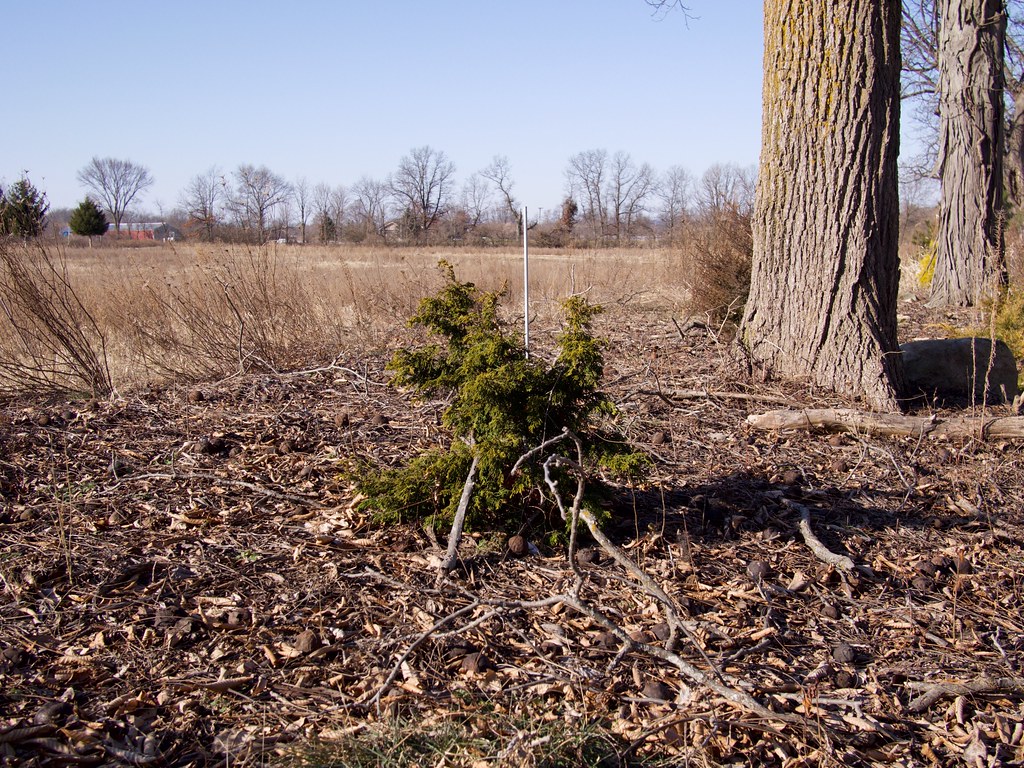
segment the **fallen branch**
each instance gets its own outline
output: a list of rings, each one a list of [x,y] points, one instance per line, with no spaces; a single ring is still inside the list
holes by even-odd
[[[811,526],[810,508],[788,499],[781,499],[784,505],[798,512],[801,517],[799,524],[799,529],[807,546],[818,559],[845,572],[850,572],[856,567],[851,558],[831,552],[817,537]]]
[[[458,548],[461,540],[468,508],[476,482],[476,476],[479,463],[479,456],[475,451],[471,463],[449,535],[446,555],[439,565],[439,575],[447,574],[454,569],[457,560]],[[472,450],[472,442],[470,444]]]
[[[925,692],[908,704],[909,711],[913,713],[920,713],[925,711],[940,700],[957,696],[996,693],[1024,693],[1024,678],[1001,678],[981,677],[966,683],[938,683],[934,684],[916,683],[909,683],[908,687],[919,689],[924,688]]]
[[[959,417],[940,419],[934,416],[906,416],[895,414],[866,412],[852,409],[782,409],[760,414],[751,414],[746,421],[751,427],[762,430],[815,429],[871,435],[979,439],[1024,439],[1024,417]]]
[[[635,561],[605,535],[593,514],[582,506],[585,477],[582,464],[583,450],[579,437],[566,427],[562,433],[523,455],[516,465],[516,469],[541,450],[567,438],[575,444],[577,461],[553,453],[543,463],[545,480],[555,499],[563,519],[569,519],[573,543],[580,520],[584,522],[593,537],[618,564],[638,581],[645,592],[663,605],[670,633],[663,648],[636,640],[601,610],[578,597],[584,578],[576,563],[574,543],[570,545],[569,560],[578,579],[571,594],[561,596],[563,603],[602,626],[622,643],[622,650],[636,649],[673,666],[685,677],[694,683],[708,688],[744,710],[762,717],[786,720],[788,716],[773,712],[744,691],[729,685],[725,677],[709,658],[700,644],[686,628],[681,620],[679,606]],[[551,465],[563,465],[573,470],[577,476],[577,491],[571,507],[568,511],[556,480],[551,474]],[[712,670],[714,676],[707,674],[688,662],[675,652],[676,632],[682,632]]]
[[[792,398],[773,395],[717,390],[694,389],[692,390],[639,390],[636,394],[659,397],[670,404],[674,401],[698,399],[710,399],[735,400],[772,403],[788,405],[792,403]]]

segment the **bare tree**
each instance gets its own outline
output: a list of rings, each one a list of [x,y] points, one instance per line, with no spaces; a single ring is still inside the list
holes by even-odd
[[[652,194],[655,177],[653,169],[647,162],[637,166],[629,153],[618,151],[612,156],[609,169],[608,189],[605,197],[610,207],[610,220],[617,242],[633,236],[636,222],[646,210],[647,202]]]
[[[346,187],[342,185],[337,185],[331,190],[330,199],[330,209],[332,217],[339,228],[339,234],[341,228],[347,223],[350,217],[350,196]]]
[[[670,240],[675,238],[681,226],[685,221],[688,214],[693,196],[694,180],[689,171],[682,166],[674,165],[667,169],[658,181],[655,187],[655,193],[661,203],[658,217],[660,225],[668,234]]]
[[[940,17],[937,0],[903,0],[901,34],[902,70],[901,95],[903,99],[925,99],[931,112],[937,112],[938,74],[938,48]]]
[[[312,189],[311,196],[312,210],[319,240],[324,243],[335,241],[340,237],[342,228],[347,211],[347,193],[343,185],[333,188],[325,183],[319,183]]]
[[[201,228],[203,240],[210,241],[214,240],[216,228],[220,219],[220,208],[226,193],[226,179],[217,167],[212,167],[205,172],[193,176],[179,197],[179,204],[188,220]]]
[[[478,226],[484,221],[491,203],[491,188],[483,172],[471,174],[462,187],[462,206],[466,212],[468,226],[474,228]]]
[[[806,379],[818,385],[867,398],[876,408],[897,409],[903,380],[896,335],[898,205],[897,173],[900,79],[900,4],[894,0],[811,0],[798,4],[776,0],[766,0],[762,145],[754,222],[754,252],[750,293],[739,335],[752,363],[769,373]]]
[[[582,205],[581,217],[583,221],[591,226],[595,236],[599,237],[606,233],[608,215],[604,201],[605,186],[608,170],[608,152],[602,148],[580,152],[571,157],[566,172],[568,195]]]
[[[115,231],[119,232],[122,221],[128,208],[135,199],[153,184],[154,180],[148,169],[141,165],[128,160],[94,157],[77,175],[78,181],[91,190],[102,199],[115,224]]]
[[[391,187],[389,183],[364,176],[357,181],[352,190],[354,197],[354,216],[356,220],[363,228],[364,237],[372,234],[386,238],[388,220],[391,213]]]
[[[267,242],[268,225],[276,208],[285,202],[291,194],[291,188],[287,181],[272,172],[265,166],[256,167],[249,164],[243,164],[234,172],[235,188],[230,203],[238,224],[244,229],[253,233],[259,243]]]
[[[685,19],[689,20],[691,18],[689,14],[689,8],[679,0],[644,0],[654,11],[655,17],[662,18],[674,9],[678,9],[683,15]]]
[[[696,194],[698,207],[702,213],[716,214],[728,211],[750,216],[754,207],[757,170],[752,167],[745,168],[731,163],[726,164],[716,163],[706,169],[699,182]]]
[[[416,228],[416,235],[425,235],[442,216],[450,203],[455,169],[443,151],[435,150],[428,146],[412,149],[409,154],[401,159],[398,169],[392,179],[391,188],[395,196],[402,201]]]
[[[506,156],[495,156],[490,164],[480,172],[481,176],[493,182],[497,187],[503,199],[505,209],[509,216],[509,220],[514,221],[516,225],[518,237],[522,237],[523,231],[522,210],[513,193],[514,182],[511,177],[511,171],[509,161]]]
[[[300,233],[300,239],[303,245],[306,241],[306,231],[307,223],[312,207],[312,198],[313,192],[309,182],[305,177],[299,177],[292,186],[292,197],[296,206],[299,219]]]

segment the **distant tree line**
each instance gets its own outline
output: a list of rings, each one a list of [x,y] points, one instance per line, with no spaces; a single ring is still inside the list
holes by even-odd
[[[593,149],[569,157],[564,173],[565,194],[558,207],[530,209],[530,221],[522,222],[522,204],[516,194],[512,166],[502,155],[458,183],[455,166],[443,151],[424,145],[403,156],[394,172],[383,178],[362,177],[347,187],[300,178],[291,181],[264,165],[243,164],[229,172],[215,166],[193,176],[180,192],[175,209],[156,216],[143,212],[139,202],[154,180],[148,169],[132,161],[95,157],[76,175],[89,194],[74,210],[55,212],[74,234],[95,237],[110,229],[120,233],[128,222],[160,219],[178,227],[190,238],[205,241],[264,243],[273,240],[326,243],[447,244],[499,245],[519,242],[525,225],[537,244],[590,246],[677,242],[697,223],[726,210],[749,220],[755,184],[755,168],[728,164],[713,164],[699,178],[678,164],[659,174],[650,164],[636,161],[628,152]],[[11,186],[11,194],[24,196],[23,181]],[[38,233],[43,230],[45,209],[38,217]]]
[[[362,177],[349,186],[314,183],[303,177],[290,182],[265,166],[242,165],[228,174],[216,166],[194,176],[181,193],[175,215],[188,234],[198,239],[259,242],[285,238],[302,242],[377,242],[394,244],[487,243],[502,244],[520,240],[524,222],[508,157],[500,156],[458,185],[454,165],[443,151],[423,145],[402,158],[393,174],[383,178]],[[565,170],[566,194],[559,208],[531,210],[531,220],[525,223],[542,243],[553,246],[568,244],[624,244],[677,239],[686,225],[707,212],[726,208],[750,212],[756,171],[730,164],[713,165],[699,179],[677,165],[658,175],[649,164],[636,162],[629,154],[598,149],[573,155]]]

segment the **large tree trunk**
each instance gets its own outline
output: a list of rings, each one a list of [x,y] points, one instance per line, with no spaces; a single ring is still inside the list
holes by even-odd
[[[1024,207],[1024,84],[1016,83],[1011,90],[1014,106],[1013,116],[1010,120],[1007,134],[1004,167],[1004,189],[1007,203],[1017,209]]]
[[[1003,66],[1006,22],[1002,0],[940,0],[941,23],[939,41],[939,171],[941,183],[936,265],[930,302],[932,306],[972,306],[993,295],[1005,277],[1002,216],[1003,190]]]
[[[799,4],[778,0],[764,0],[765,36],[762,145],[754,226],[754,257],[750,293],[740,334],[754,364],[783,377],[804,378],[829,389],[865,397],[874,407],[894,410],[903,382],[896,338],[896,304],[899,275],[897,161],[899,125],[900,54],[899,49],[900,3],[896,0],[807,0]]]

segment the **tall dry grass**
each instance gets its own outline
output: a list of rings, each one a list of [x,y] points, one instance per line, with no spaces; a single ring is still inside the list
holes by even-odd
[[[113,386],[107,362],[105,334],[75,289],[68,262],[63,252],[55,252],[38,242],[21,243],[8,238],[0,239],[0,332],[0,390],[30,389],[39,391],[82,390],[95,396],[109,393]]]
[[[43,383],[56,388],[101,391],[173,380],[209,380],[252,371],[276,371],[321,364],[345,355],[388,350],[407,339],[406,321],[422,297],[435,293],[442,283],[437,261],[444,259],[455,265],[458,276],[488,290],[507,286],[509,321],[522,321],[522,254],[520,250],[421,249],[348,246],[242,246],[175,244],[146,248],[106,247],[65,251],[56,245],[30,245],[6,241],[2,250],[14,263],[51,264],[29,280],[0,282],[0,303],[30,297],[38,310],[32,322],[42,337],[58,335],[58,347],[77,349],[80,356],[66,355],[59,372],[46,370],[44,363],[61,354],[43,346],[18,346],[25,327],[0,316],[0,390],[38,390]],[[535,328],[555,323],[559,300],[578,292],[609,308],[676,310],[687,299],[676,255],[656,248],[618,250],[535,250],[530,253],[530,315]],[[48,317],[38,309],[50,303],[63,308],[61,318]],[[32,297],[39,287],[55,302]],[[98,385],[89,385],[99,370],[107,372]]]

